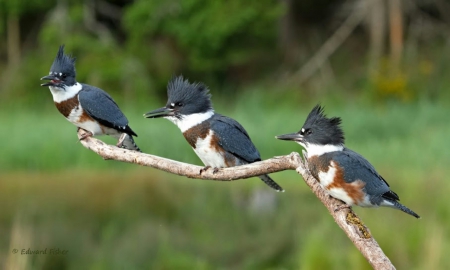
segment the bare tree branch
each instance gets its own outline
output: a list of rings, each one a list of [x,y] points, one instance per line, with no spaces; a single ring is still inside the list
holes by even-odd
[[[119,148],[115,146],[109,145],[95,138],[88,137],[80,141],[83,146],[93,151],[105,159],[109,159],[151,167],[182,176],[198,179],[224,181],[231,181],[286,170],[296,170],[304,179],[307,184],[320,201],[324,204],[341,229],[346,233],[349,238],[374,269],[396,269],[388,258],[384,253],[368,229],[359,218],[346,204],[339,200],[330,197],[306,168],[305,162],[302,159],[299,154],[294,152],[289,155],[276,157],[270,159],[241,166],[220,169],[215,173],[210,169],[199,174],[203,167],[180,162],[152,155]],[[78,138],[81,138],[87,133],[81,128],[78,133]]]
[[[168,159],[152,155],[120,148],[110,145],[91,137],[81,140],[82,145],[98,154],[105,159],[109,159],[151,167],[171,173],[192,178],[208,180],[229,181],[252,177],[264,174],[286,170],[288,169],[295,170],[301,161],[301,159],[298,153],[293,153],[288,156],[275,157],[271,159],[242,166],[219,169],[217,173],[213,173],[213,169],[208,169],[200,174],[200,170],[204,167],[189,164]],[[80,138],[86,133],[84,130],[80,129],[77,136]]]
[[[361,7],[354,10],[342,24],[334,33],[319,49],[314,55],[314,56],[309,59],[307,63],[303,65],[301,69],[296,72],[293,76],[293,80],[295,80],[301,83],[305,82],[308,79],[317,71],[336,50],[350,35],[357,26],[359,25],[366,15],[367,9],[365,5],[361,5]]]
[[[377,242],[372,236],[369,230],[362,222],[358,216],[342,201],[335,199],[328,195],[318,182],[303,165],[303,161],[301,161],[302,164],[295,170],[302,176],[306,183],[317,197],[326,207],[339,226],[347,235],[349,239],[353,242],[356,247],[371,265],[375,269],[396,269],[387,256],[386,256]]]

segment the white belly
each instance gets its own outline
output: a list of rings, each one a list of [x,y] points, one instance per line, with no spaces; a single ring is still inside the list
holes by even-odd
[[[351,206],[351,205],[355,204],[355,202],[347,193],[344,189],[340,188],[332,188],[327,190],[330,196],[331,196],[338,199],[343,201],[347,204]]]
[[[343,201],[349,205],[353,205],[355,203],[353,199],[349,196],[348,195],[346,191],[342,188],[337,187],[329,188],[327,187],[333,183],[335,178],[337,169],[336,170],[335,163],[331,161],[329,168],[327,172],[319,172],[318,177],[319,177],[319,181],[322,187],[327,191],[329,195],[333,197]]]
[[[334,167],[334,163],[332,161],[327,172],[319,172],[318,175],[320,182],[320,184],[324,187],[326,187],[335,181],[334,180],[336,174],[336,170],[338,170]]]
[[[363,207],[373,207],[367,195],[364,196],[361,201],[356,201],[351,197],[348,194],[343,188],[339,187],[335,187],[329,188],[330,185],[334,182],[336,174],[337,169],[334,162],[331,162],[329,168],[327,172],[320,172],[318,175],[321,186],[327,191],[329,195],[333,197],[343,201],[347,204],[351,206],[351,205],[356,204]],[[348,185],[359,185],[356,181]]]
[[[83,120],[81,116],[82,116],[82,108],[80,104],[79,106],[73,109],[66,119],[78,127],[79,127],[90,132],[95,136],[100,135],[110,135],[118,139],[120,137],[121,133],[114,129],[103,126],[102,126],[96,121],[90,119],[88,120]]]
[[[215,151],[214,148],[210,148],[212,136],[211,135],[212,131],[210,131],[210,133],[204,138],[206,139],[198,139],[196,143],[196,147],[194,150],[198,157],[201,159],[205,166],[210,166],[214,168],[222,168],[227,167],[225,163],[224,157],[222,156],[220,152]]]

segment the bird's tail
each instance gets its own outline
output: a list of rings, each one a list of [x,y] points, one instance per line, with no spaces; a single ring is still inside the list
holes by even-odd
[[[268,175],[261,175],[259,176],[258,176],[262,181],[270,187],[278,192],[284,192],[284,189],[280,186]]]
[[[138,147],[134,141],[132,136],[126,133],[122,133],[122,134],[119,139],[117,145],[118,147],[123,148],[130,150],[134,150],[140,152],[142,152],[139,147]]]
[[[398,202],[399,201],[393,200],[387,200],[391,205],[386,205],[397,209],[398,209],[404,212],[417,218],[420,218],[420,216],[410,209]]]

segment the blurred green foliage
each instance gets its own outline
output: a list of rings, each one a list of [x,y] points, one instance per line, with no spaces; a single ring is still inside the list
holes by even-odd
[[[119,103],[130,104],[156,98],[163,101],[168,79],[175,74],[183,74],[194,81],[203,81],[212,88],[228,97],[253,86],[254,82],[269,84],[274,92],[283,93],[287,91],[301,92],[305,99],[312,100],[325,96],[344,95],[348,98],[363,97],[375,103],[393,100],[408,102],[424,99],[436,100],[450,97],[446,89],[450,82],[446,74],[449,69],[450,48],[438,37],[422,46],[419,40],[406,42],[401,64],[393,72],[389,58],[382,58],[379,68],[368,75],[367,68],[367,50],[360,50],[366,36],[358,33],[330,57],[328,68],[321,69],[305,84],[297,86],[289,75],[318,50],[320,43],[302,39],[298,41],[304,50],[297,59],[288,59],[296,65],[284,65],[283,58],[291,55],[282,45],[284,39],[296,39],[282,36],[287,32],[296,30],[301,38],[305,27],[317,29],[318,35],[328,34],[329,30],[323,24],[332,13],[339,10],[339,5],[327,0],[321,1],[320,7],[309,2],[292,6],[301,17],[294,20],[298,28],[283,24],[287,19],[287,3],[273,0],[253,1],[204,1],[198,0],[140,1],[130,2],[117,0],[112,2],[92,1],[34,1],[28,5],[22,1],[0,1],[0,30],[5,40],[0,43],[0,104],[11,99],[28,106],[48,103],[48,96],[42,95],[43,89],[39,89],[39,78],[47,73],[60,44],[66,44],[66,52],[74,55],[77,59],[78,80],[101,87],[111,93],[115,93]],[[19,13],[20,41],[24,42],[19,67],[11,67],[8,63],[6,26],[10,15]]]
[[[44,11],[49,8],[54,4],[54,1],[38,0],[34,1],[18,0],[11,1],[7,0],[0,0],[0,8],[2,17],[6,15],[10,15],[17,16],[30,14],[36,12],[40,12]]]
[[[206,77],[226,72],[230,68],[246,65],[264,57],[268,50],[275,48],[276,32],[277,23],[282,11],[279,1],[269,0],[257,1],[223,0],[208,2],[200,0],[162,0],[152,1],[140,0],[128,8],[124,17],[125,30],[129,33],[129,48],[143,56],[148,55],[148,51],[157,49],[152,44],[154,40],[163,39],[163,44],[156,45],[166,47],[175,46],[182,55],[182,69],[188,70],[192,73],[197,75],[201,74]],[[150,63],[158,64],[148,59]],[[171,70],[169,74],[175,71]]]
[[[89,16],[95,17],[95,11],[88,11],[87,2],[61,2],[53,3],[54,8],[49,11],[46,18],[38,29],[37,36],[38,47],[23,55],[24,61],[11,77],[1,78],[6,86],[0,93],[2,100],[14,98],[27,104],[44,102],[42,91],[29,91],[39,88],[38,78],[44,76],[48,71],[60,44],[65,44],[67,53],[74,55],[77,59],[77,80],[100,86],[110,92],[120,93],[120,97],[131,103],[143,97],[163,97],[165,87],[169,78],[175,74],[183,73],[203,80],[211,85],[233,85],[232,81],[225,83],[226,78],[244,78],[242,71],[267,63],[272,63],[278,55],[272,53],[276,47],[277,23],[283,10],[279,1],[269,0],[248,2],[239,0],[206,2],[198,0],[178,1],[170,1],[138,1],[123,7],[120,28],[110,28],[97,22],[90,22]],[[20,74],[28,74],[19,80],[14,80]],[[49,8],[44,3],[40,8]]]

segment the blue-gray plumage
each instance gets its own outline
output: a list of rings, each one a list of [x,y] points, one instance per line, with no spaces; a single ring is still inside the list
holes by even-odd
[[[236,121],[228,117],[215,113],[212,107],[208,88],[203,83],[190,83],[181,76],[173,78],[169,83],[167,91],[168,95],[168,100],[165,107],[146,113],[144,116],[148,118],[164,117],[171,121],[179,127],[185,138],[205,165],[207,167],[219,168],[236,166],[255,162],[261,160],[259,152],[255,147],[245,129]],[[267,175],[262,175],[258,177],[272,188],[278,191],[284,190]]]
[[[128,120],[125,115],[121,111],[116,103],[109,94],[102,90],[96,87],[85,84],[81,84],[83,89],[78,93],[78,97],[80,104],[87,113],[90,116],[96,120],[101,124],[108,127],[116,129],[129,134],[130,135],[137,136],[133,130],[128,126]],[[100,103],[103,106],[99,106]]]
[[[225,151],[231,153],[240,159],[248,163],[256,162],[261,160],[260,155],[258,151],[255,147],[245,129],[235,120],[225,116],[219,114],[215,114],[211,119],[211,128],[217,136],[219,145],[224,148]]]
[[[302,128],[299,132],[277,136],[278,139],[285,140],[292,140],[303,146],[307,152],[308,169],[330,195],[345,202],[349,205],[356,205],[366,207],[371,207],[386,206],[398,209],[415,217],[420,218],[417,214],[405,206],[399,203],[399,198],[397,194],[390,189],[388,183],[364,157],[348,148],[344,147],[344,135],[340,126],[341,120],[339,117],[328,118],[324,115],[323,110],[320,106],[316,106],[310,113]]]
[[[357,153],[345,147],[342,151],[329,152],[324,154],[323,158],[335,161],[338,166],[343,170],[343,177],[346,183],[352,183],[361,179],[369,179],[369,181],[365,181],[364,192],[370,196],[370,200],[372,204],[380,205],[384,197],[388,199],[392,199],[399,200],[398,195],[391,191],[388,184],[384,179],[364,157]],[[352,169],[345,169],[350,168]]]
[[[67,119],[78,127],[88,131],[89,135],[83,137],[99,135],[111,135],[119,140],[117,146],[132,150],[140,151],[131,136],[137,136],[135,132],[129,127],[127,119],[118,106],[108,93],[99,88],[85,84],[79,83],[76,80],[75,59],[68,55],[64,54],[64,45],[60,46],[56,57],[51,67],[49,75],[42,78],[41,80],[50,80],[40,86],[48,86],[52,94],[54,102],[57,108]]]

